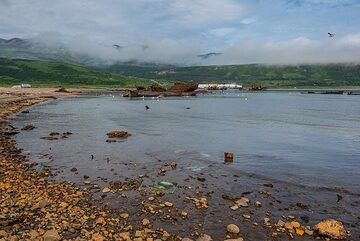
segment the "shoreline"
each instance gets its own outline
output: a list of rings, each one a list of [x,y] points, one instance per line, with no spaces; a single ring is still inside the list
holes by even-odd
[[[170,225],[177,222],[175,216],[184,222],[194,225],[188,218],[180,214],[184,207],[200,202],[200,208],[190,209],[187,214],[191,220],[193,215],[197,220],[215,204],[227,210],[228,219],[215,226],[216,222],[210,222],[207,228],[204,223],[188,232],[194,240],[203,233],[211,233],[211,229],[221,229],[216,232],[214,240],[242,240],[240,239],[251,240],[265,238],[279,240],[290,240],[294,236],[301,240],[312,240],[316,235],[291,233],[296,229],[289,229],[276,225],[276,221],[282,216],[275,214],[271,217],[270,213],[275,211],[273,206],[287,211],[282,207],[290,205],[288,203],[280,204],[277,195],[285,194],[283,187],[273,189],[272,185],[261,182],[254,184],[249,176],[238,174],[232,174],[232,178],[245,180],[243,185],[252,190],[259,190],[253,199],[252,194],[248,194],[252,204],[239,218],[228,207],[234,198],[229,195],[225,198],[212,197],[211,191],[216,189],[212,182],[218,182],[218,177],[211,181],[212,177],[211,173],[203,173],[206,178],[205,184],[199,178],[189,181],[188,185],[200,186],[198,198],[194,192],[183,191],[193,198],[183,205],[175,200],[169,200],[171,204],[164,202],[168,197],[156,197],[160,202],[150,205],[147,200],[149,193],[141,193],[142,198],[140,203],[144,206],[146,212],[136,218],[107,207],[101,204],[101,200],[109,201],[111,194],[123,195],[123,192],[112,187],[108,192],[103,192],[98,196],[106,196],[98,202],[93,199],[93,193],[78,187],[71,183],[59,183],[45,179],[52,176],[50,169],[45,169],[38,173],[33,170],[34,164],[27,163],[26,159],[16,147],[16,142],[10,137],[12,136],[8,119],[13,114],[32,106],[54,98],[64,98],[73,97],[79,94],[89,92],[78,90],[73,93],[63,93],[51,95],[52,91],[32,96],[23,95],[18,99],[12,100],[15,106],[7,106],[8,108],[0,113],[1,120],[0,143],[0,178],[1,204],[8,204],[8,211],[5,215],[16,214],[9,229],[5,226],[4,230],[10,235],[14,235],[14,231],[21,230],[20,240],[31,235],[44,238],[49,233],[55,235],[53,229],[63,239],[83,238],[85,240],[134,240],[147,237],[151,240],[181,240],[181,238],[160,229],[151,230],[152,224],[149,219],[153,221],[156,227],[165,227],[179,232]],[[168,213],[170,220],[154,220],[153,215],[148,213],[153,205],[157,206],[160,203],[166,205],[157,211]],[[241,229],[240,235],[226,232],[226,225],[231,221],[239,225]],[[312,231],[301,219],[293,218],[289,216],[283,220],[300,223],[304,230]],[[201,208],[201,197],[209,203],[209,208]],[[163,162],[161,166],[172,171],[169,164]],[[261,201],[261,208],[255,205],[257,199]],[[132,209],[131,204],[127,203],[125,209]],[[20,227],[23,222],[28,222],[28,226]],[[260,237],[250,233],[259,231]],[[231,189],[226,192],[242,193]],[[229,176],[221,179],[222,181],[228,180]],[[300,208],[299,213],[306,212]],[[302,189],[300,186],[294,193]],[[286,197],[292,201],[294,197]],[[180,191],[176,196],[182,196]],[[258,220],[252,220],[254,215]],[[216,165],[212,169],[219,169]],[[213,218],[220,218],[216,214]],[[230,174],[224,171],[224,175]],[[209,193],[205,195],[206,189]],[[11,196],[11,203],[8,201]],[[133,228],[137,226],[138,230]]]
[[[110,209],[96,205],[91,193],[78,187],[71,183],[57,183],[46,178],[53,176],[50,169],[44,169],[41,173],[33,170],[36,164],[30,164],[26,158],[16,146],[16,142],[11,137],[16,134],[8,119],[13,115],[30,107],[54,99],[75,97],[74,93],[56,93],[53,89],[32,93],[28,90],[20,92],[7,89],[0,89],[0,105],[7,107],[0,109],[0,191],[1,195],[0,203],[1,207],[0,216],[0,236],[1,240],[92,240],[96,241],[107,240],[132,240],[137,233],[139,237],[160,238],[160,240],[182,240],[162,229],[152,230],[148,228],[148,224],[136,230],[128,223],[126,215],[122,214]],[[75,94],[87,93],[90,91],[76,89]]]

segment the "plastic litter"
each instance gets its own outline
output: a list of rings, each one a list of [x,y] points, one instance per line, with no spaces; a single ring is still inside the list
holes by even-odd
[[[176,189],[176,185],[170,182],[164,181],[159,181],[158,183],[153,186],[153,190],[156,191],[160,191],[166,193],[174,193]]]

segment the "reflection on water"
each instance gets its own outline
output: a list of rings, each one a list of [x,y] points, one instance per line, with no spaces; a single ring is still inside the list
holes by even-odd
[[[159,160],[193,160],[195,170],[207,167],[198,163],[215,162],[222,162],[224,150],[234,152],[235,160],[233,167],[251,173],[284,181],[313,186],[342,187],[359,193],[360,157],[360,98],[356,96],[328,95],[302,95],[298,93],[250,93],[230,92],[223,94],[197,97],[166,99],[158,101],[150,99],[142,100],[129,100],[118,96],[84,97],[51,102],[34,107],[29,114],[21,114],[14,123],[18,128],[30,123],[36,126],[35,130],[19,134],[17,140],[20,147],[30,154],[30,158],[37,162],[56,167],[77,168],[81,171],[99,176],[108,176],[111,169],[121,173],[121,164],[128,162],[147,162],[151,165]],[[106,132],[123,128],[133,134],[127,140],[114,143],[106,143]],[[58,132],[70,131],[74,133],[70,138],[55,141],[50,141],[39,139],[53,131]],[[149,110],[145,110],[145,105],[151,106]]]

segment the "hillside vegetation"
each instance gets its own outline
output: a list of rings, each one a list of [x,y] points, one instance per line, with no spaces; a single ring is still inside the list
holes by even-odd
[[[200,83],[229,83],[234,82],[245,86],[258,85],[272,88],[295,87],[326,87],[349,86],[360,86],[360,65],[342,64],[312,65],[286,66],[266,65],[251,64],[251,65],[206,66],[159,69],[155,69],[139,67],[139,71],[134,67],[128,68],[123,65],[112,65],[105,70],[115,73],[119,73],[146,78],[174,80],[189,81],[194,81]]]
[[[109,74],[70,64],[55,62],[42,61],[24,60],[13,60],[0,58],[0,86],[8,86],[17,85],[23,83],[28,83],[34,86],[41,87],[52,87],[56,86],[73,87],[132,87],[150,85],[151,81],[141,78],[124,76],[117,74]]]

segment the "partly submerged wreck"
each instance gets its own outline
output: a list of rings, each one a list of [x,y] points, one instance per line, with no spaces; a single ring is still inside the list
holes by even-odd
[[[168,89],[164,88],[163,86],[157,85],[152,85],[146,88],[139,88],[131,90],[129,90],[122,96],[127,97],[135,97],[133,98],[140,97],[166,97],[187,96],[194,96],[197,94],[198,84],[194,83],[185,83],[177,82],[172,86]]]

